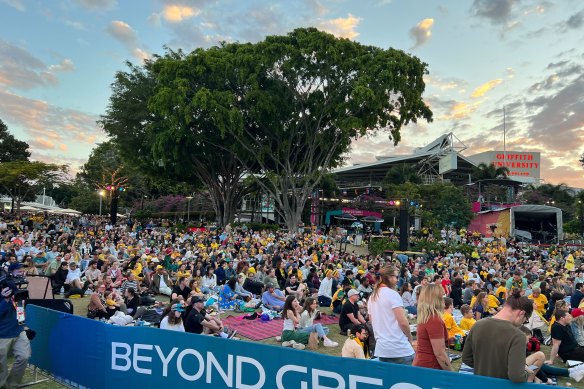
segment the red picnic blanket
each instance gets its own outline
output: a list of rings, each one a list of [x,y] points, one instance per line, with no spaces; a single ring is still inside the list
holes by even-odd
[[[237,330],[237,336],[242,336],[251,340],[261,340],[274,337],[281,335],[283,326],[283,320],[278,318],[268,321],[263,321],[259,318],[254,320],[248,320],[242,319],[243,316],[230,316],[222,320],[224,325],[231,329]],[[320,319],[315,321],[314,324],[319,323],[323,325],[338,324],[338,317],[327,315],[322,315]]]

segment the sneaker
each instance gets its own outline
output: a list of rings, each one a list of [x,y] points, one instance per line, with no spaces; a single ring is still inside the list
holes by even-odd
[[[305,345],[301,343],[296,343],[296,342],[291,346],[295,349],[300,350],[304,350],[306,346]]]
[[[228,333],[228,338],[231,339],[233,339],[237,332],[237,330],[231,330],[229,334]]]
[[[325,339],[323,343],[323,344],[325,347],[329,347],[333,348],[338,346],[338,343],[333,341],[329,339]]]
[[[569,369],[569,376],[577,382],[580,382],[584,377],[584,364],[582,364]]]
[[[289,340],[291,341],[286,341],[282,342],[282,346],[285,347],[291,347],[295,345],[297,343],[293,340]]]

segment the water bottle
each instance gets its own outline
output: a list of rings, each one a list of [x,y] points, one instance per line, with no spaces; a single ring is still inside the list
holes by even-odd
[[[461,349],[461,336],[459,335],[455,335],[455,342],[454,349],[458,351],[462,350]]]
[[[64,291],[65,292],[63,285],[60,289],[60,294],[63,295],[64,295]]]

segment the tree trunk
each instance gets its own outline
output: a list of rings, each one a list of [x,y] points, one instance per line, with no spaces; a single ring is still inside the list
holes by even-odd
[[[118,196],[116,195],[116,191],[112,191],[112,195],[110,209],[110,220],[113,226],[114,225],[115,225],[117,221],[118,205]]]

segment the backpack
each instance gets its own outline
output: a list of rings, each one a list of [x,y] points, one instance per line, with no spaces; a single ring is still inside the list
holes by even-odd
[[[540,341],[535,337],[530,337],[527,343],[527,351],[530,353],[540,351]]]

